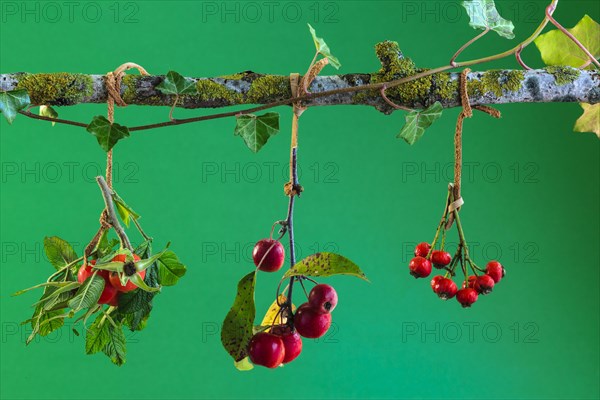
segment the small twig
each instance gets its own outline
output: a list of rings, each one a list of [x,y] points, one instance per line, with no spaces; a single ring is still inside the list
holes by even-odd
[[[525,64],[523,60],[522,61],[521,53],[522,51],[525,47],[522,43],[519,48],[515,53],[515,56],[518,63],[526,70],[531,70],[531,68]]]
[[[450,60],[450,64],[454,67],[456,66],[456,62],[455,62],[459,55],[471,45],[478,40],[484,36],[490,31],[490,27],[486,27],[486,29],[481,33],[470,40],[466,43],[460,48],[459,49]]]
[[[404,106],[399,105],[390,100],[385,93],[386,89],[387,91],[387,86],[384,84],[381,88],[380,92],[382,97],[385,102],[391,106],[396,109],[407,111],[412,111],[412,109]]]
[[[169,119],[170,121],[174,121],[173,114],[175,108],[177,104],[179,99],[179,95],[175,95],[175,99],[173,104],[170,109],[169,115]]]
[[[106,210],[111,222],[111,224],[120,240],[123,247],[124,247],[133,252],[133,248],[129,239],[119,222],[115,211],[113,202],[112,197],[112,190],[108,186],[105,180],[102,176],[98,176],[96,180],[102,192],[106,208]]]

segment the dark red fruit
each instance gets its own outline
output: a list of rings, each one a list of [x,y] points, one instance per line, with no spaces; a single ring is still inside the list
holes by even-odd
[[[321,313],[308,303],[303,303],[298,309],[294,317],[294,325],[298,333],[302,336],[308,338],[318,338],[324,335],[330,327],[332,318],[330,313]]]
[[[438,280],[434,288],[434,292],[442,299],[445,300],[449,299],[455,296],[457,292],[457,286],[453,280],[447,278],[443,278]]]
[[[423,242],[418,244],[415,248],[414,253],[415,257],[426,257],[428,254],[431,248],[430,244],[425,242]]]
[[[122,285],[120,281],[119,276],[116,272],[109,273],[109,280],[111,284],[120,292],[128,292],[137,289],[137,286],[131,281],[127,281],[126,285]],[[125,254],[119,254],[112,259],[113,262],[125,262],[126,258]],[[126,263],[124,266],[125,273],[129,272],[128,269],[135,271],[135,268],[133,264]],[[143,280],[146,274],[146,270],[137,273],[141,278]],[[134,262],[141,260],[139,256],[133,253],[133,258]]]
[[[105,277],[105,286],[101,295],[98,300],[98,304],[102,304],[117,305],[118,297],[118,292],[116,288],[110,284]]]
[[[254,247],[252,255],[255,265],[261,270],[267,272],[274,272],[279,270],[283,266],[285,257],[285,251],[283,245],[278,241],[271,239],[262,239]]]
[[[485,295],[491,293],[495,283],[492,277],[486,274],[483,275],[479,276],[478,276],[475,283],[474,288],[479,294],[481,294]]]
[[[503,266],[497,261],[490,261],[486,266],[486,273],[493,279],[495,283],[498,283],[505,275],[505,270]]]
[[[253,336],[249,344],[248,353],[251,361],[255,364],[264,366],[270,368],[276,368],[282,363],[285,357],[285,347],[282,338],[273,334],[265,332],[260,332]]]
[[[431,255],[431,262],[435,267],[439,269],[444,267],[450,264],[452,260],[452,256],[447,252],[439,250],[434,250]]]
[[[478,294],[476,290],[472,288],[465,288],[460,290],[456,293],[456,297],[459,303],[465,308],[471,307],[472,304],[476,302],[478,298]]]
[[[463,281],[462,288],[475,288],[476,281],[478,276],[472,275],[468,277],[468,284],[465,284],[467,283]]]
[[[309,294],[308,303],[317,311],[321,313],[328,313],[332,312],[335,308],[339,299],[335,290],[332,286],[325,284],[318,284],[312,288]]]
[[[431,286],[433,291],[435,292],[436,289],[435,288],[437,283],[442,279],[444,279],[444,277],[440,275],[436,275],[431,281]]]
[[[302,349],[302,340],[296,329],[292,331],[292,330],[289,326],[285,325],[281,325],[273,328],[271,332],[281,338],[283,342],[285,350],[285,356],[282,362],[284,364],[288,363],[294,360],[301,353]]]
[[[410,274],[416,278],[424,278],[430,275],[432,268],[430,261],[423,257],[417,256],[411,260],[409,266]]]

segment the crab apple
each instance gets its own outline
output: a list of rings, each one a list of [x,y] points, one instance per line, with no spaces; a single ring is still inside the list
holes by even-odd
[[[423,242],[418,244],[415,248],[414,253],[415,257],[425,257],[428,255],[431,248],[430,244],[426,242]]]
[[[436,289],[435,288],[438,282],[442,279],[444,279],[444,277],[440,275],[438,275],[433,278],[432,277],[431,284],[432,290],[435,292]]]
[[[263,239],[256,243],[252,255],[254,263],[261,270],[267,272],[274,272],[279,270],[283,266],[285,257],[285,251],[283,246],[279,241],[271,239]]]
[[[451,298],[455,296],[457,292],[458,288],[454,281],[447,278],[443,278],[438,280],[435,286],[434,291],[442,300],[446,300]]]
[[[420,256],[417,256],[412,259],[409,264],[410,274],[416,278],[424,278],[430,275],[432,269],[431,262],[425,258]]]
[[[452,256],[447,252],[440,250],[434,250],[431,255],[431,262],[436,268],[440,269],[450,264],[452,260]]]
[[[298,308],[294,317],[294,325],[298,333],[302,336],[308,338],[318,338],[324,335],[330,327],[332,318],[330,313],[321,313],[308,303],[304,303]]]
[[[479,294],[481,294],[485,295],[491,293],[493,289],[495,283],[493,278],[487,274],[483,274],[485,275],[478,276],[475,283],[474,288]]]
[[[248,353],[251,361],[255,364],[264,366],[270,368],[276,368],[282,363],[285,357],[285,347],[282,338],[273,334],[265,332],[260,332],[253,336],[249,344]]]
[[[285,351],[285,356],[282,362],[284,364],[288,363],[294,360],[301,353],[302,349],[302,340],[300,336],[296,330],[292,330],[289,326],[285,325],[274,326],[270,333],[279,336],[282,340],[284,345]]]
[[[321,313],[328,313],[332,312],[335,308],[339,299],[335,290],[332,286],[325,284],[318,284],[312,288],[309,294],[308,303],[316,310]]]
[[[468,277],[468,282],[464,282],[463,280],[462,288],[475,288],[475,285],[477,280],[477,276],[473,275],[472,275]]]
[[[471,307],[472,304],[476,302],[478,298],[478,294],[476,290],[472,288],[463,288],[465,289],[458,290],[456,294],[456,298],[463,308]]]
[[[123,292],[129,292],[138,288],[130,279],[124,286],[120,281],[119,274],[115,272],[109,273],[109,278],[111,285],[115,287],[118,291]],[[136,273],[140,276],[142,280],[144,279],[146,274],[146,270],[136,272],[133,262],[125,262],[126,258],[124,254],[119,254],[112,259],[113,262],[123,262],[125,263],[123,267],[126,276],[131,276]],[[139,256],[133,253],[133,259],[135,263],[140,260]]]
[[[487,263],[486,268],[486,273],[493,279],[495,283],[497,283],[504,277],[506,273],[504,267],[497,261],[491,261]]]

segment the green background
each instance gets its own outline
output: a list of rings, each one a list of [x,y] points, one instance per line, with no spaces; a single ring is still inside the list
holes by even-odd
[[[1,120],[1,320],[1,396],[6,399],[27,398],[365,398],[590,399],[599,397],[599,143],[594,134],[574,134],[571,129],[581,110],[577,104],[518,104],[501,106],[504,118],[496,121],[480,113],[466,122],[464,138],[463,225],[479,265],[497,256],[509,270],[506,279],[470,309],[462,309],[455,300],[443,302],[430,292],[429,281],[410,278],[407,266],[414,243],[432,240],[451,177],[453,131],[458,109],[448,110],[413,148],[395,138],[404,121],[400,112],[387,117],[368,107],[328,107],[309,109],[301,119],[299,159],[305,192],[298,201],[295,226],[300,258],[318,250],[336,250],[360,264],[372,284],[348,277],[330,278],[340,297],[331,333],[319,341],[305,340],[301,358],[282,369],[238,372],[221,346],[217,330],[234,297],[236,282],[253,267],[249,257],[252,244],[269,233],[272,222],[285,217],[287,202],[283,194],[289,145],[290,112],[282,107],[282,130],[259,154],[252,154],[233,133],[234,120],[225,119],[133,134],[116,147],[116,190],[143,216],[142,225],[154,238],[157,249],[169,240],[189,271],[175,288],[166,288],[158,298],[146,331],[129,336],[128,362],[120,369],[102,355],[85,356],[83,336],[76,337],[66,328],[25,347],[28,328],[17,324],[28,318],[39,293],[13,298],[9,294],[44,280],[53,271],[41,252],[44,235],[57,235],[74,243],[79,254],[97,229],[102,200],[93,178],[103,168],[104,156],[95,139],[81,128],[51,125],[19,116],[12,126]],[[424,68],[443,65],[460,45],[475,34],[457,3],[424,1],[279,2],[271,18],[264,2],[253,2],[263,10],[259,18],[245,2],[140,1],[78,3],[71,17],[63,5],[60,18],[45,2],[13,2],[19,13],[3,13],[1,29],[1,71],[106,73],[126,61],[138,62],[153,75],[173,69],[186,76],[213,76],[247,70],[284,74],[304,71],[315,51],[305,23],[310,21],[343,64],[341,72],[369,72],[378,69],[373,44],[384,39],[398,40],[404,53]],[[503,15],[515,22],[517,41],[527,37],[543,16],[544,2],[498,2]],[[168,108],[132,107],[116,110],[119,124],[134,125],[166,120]],[[599,21],[598,5],[592,1],[562,1],[555,15],[569,28],[586,13]],[[256,293],[259,315],[271,303],[280,274],[260,274]],[[514,44],[492,33],[464,55],[471,59],[504,50]],[[61,116],[85,122],[106,112],[106,105],[83,105],[58,109]],[[542,67],[536,46],[529,46],[523,56],[532,67]],[[517,68],[513,58],[478,68]],[[177,110],[176,118],[210,112]]]

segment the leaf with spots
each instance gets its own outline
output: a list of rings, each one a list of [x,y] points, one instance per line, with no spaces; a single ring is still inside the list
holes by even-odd
[[[280,294],[278,297],[271,305],[264,316],[260,326],[267,326],[269,327],[273,325],[282,325],[287,322],[287,318],[282,316],[282,314],[280,311],[281,307],[278,305],[286,302],[287,298],[284,294]],[[292,311],[295,311],[296,307],[292,304]],[[283,290],[285,293],[286,289]]]
[[[298,276],[327,277],[340,274],[345,275],[352,275],[367,281],[366,276],[358,266],[346,257],[334,253],[320,252],[309,256],[297,263],[289,270],[285,273],[284,278],[288,278],[294,276]]]
[[[253,335],[253,325],[256,312],[254,298],[254,292],[256,280],[256,272],[252,271],[241,279],[238,284],[236,298],[232,306],[223,323],[221,334],[221,340],[222,344],[226,350],[233,358],[236,366],[247,356],[247,346]]]

